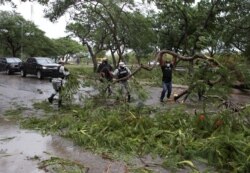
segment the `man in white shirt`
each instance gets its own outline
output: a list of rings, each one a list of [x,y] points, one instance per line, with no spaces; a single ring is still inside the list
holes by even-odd
[[[62,88],[65,81],[64,82],[65,76],[66,78],[69,74],[69,72],[64,66],[64,62],[59,63],[61,64],[58,71],[59,75],[59,77],[58,78],[54,78],[52,79],[52,83],[54,90],[54,91],[48,99],[49,102],[52,103],[53,103],[54,95],[55,97],[57,93],[59,93],[58,106],[60,107],[62,103],[62,99],[60,93]]]

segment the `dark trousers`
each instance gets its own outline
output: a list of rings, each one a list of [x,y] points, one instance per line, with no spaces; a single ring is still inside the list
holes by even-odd
[[[104,92],[106,93],[107,91],[110,96],[112,94],[111,85],[109,83],[108,85]]]
[[[107,91],[109,96],[112,94],[111,82],[112,84],[112,78],[100,78],[100,80],[101,82],[106,84],[107,85],[105,89],[103,91],[104,95]]]
[[[163,100],[165,96],[165,95],[167,91],[167,98],[170,98],[170,96],[172,92],[172,82],[164,82],[163,80],[162,85],[162,90],[160,99]]]
[[[60,107],[62,103],[61,92],[61,88],[59,88],[59,89],[54,91],[54,93],[52,93],[50,97],[48,99],[50,103],[52,103],[54,99],[54,97],[55,97],[57,93],[59,93],[58,104],[59,108]]]

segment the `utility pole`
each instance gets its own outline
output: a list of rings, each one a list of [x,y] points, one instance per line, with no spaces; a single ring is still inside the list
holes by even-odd
[[[23,22],[21,22],[21,59],[23,59]]]

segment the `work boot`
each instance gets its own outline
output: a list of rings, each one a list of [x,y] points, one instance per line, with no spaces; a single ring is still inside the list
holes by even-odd
[[[58,100],[58,107],[61,107],[62,105],[62,100]]]
[[[132,96],[128,95],[128,100],[126,101],[130,102],[131,101],[131,97]]]
[[[48,99],[49,103],[51,103],[52,105],[53,99],[56,94],[51,94],[51,95]]]
[[[49,103],[51,103],[52,105],[53,101],[53,97],[52,96],[48,98]]]

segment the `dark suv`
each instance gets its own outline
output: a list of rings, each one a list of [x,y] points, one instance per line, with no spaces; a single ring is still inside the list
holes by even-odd
[[[21,69],[21,76],[24,77],[28,74],[36,75],[37,77],[37,78],[41,79],[44,77],[58,77],[59,75],[59,69],[60,65],[56,63],[55,64],[51,58],[43,57],[31,57],[33,58],[28,58],[26,62],[23,62]]]
[[[20,72],[20,68],[22,63],[21,59],[20,59],[16,57],[2,57],[4,58],[0,58],[0,71],[4,71],[7,72],[5,73],[9,75],[15,72]]]

